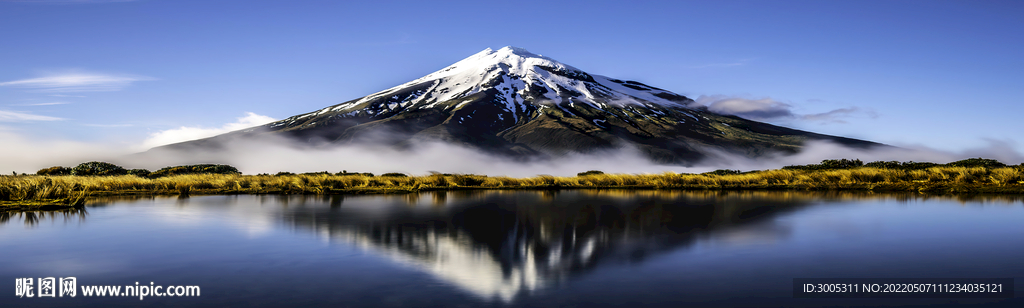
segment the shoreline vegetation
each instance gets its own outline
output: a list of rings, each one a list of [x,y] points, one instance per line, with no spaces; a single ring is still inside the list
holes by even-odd
[[[0,176],[0,211],[23,210],[45,210],[84,206],[85,198],[97,196],[136,195],[176,195],[180,196],[230,194],[392,194],[442,190],[489,189],[627,189],[855,191],[886,192],[914,192],[928,194],[1024,194],[1024,164],[1011,166],[989,159],[974,158],[945,164],[910,162],[873,162],[865,164],[858,160],[826,160],[819,164],[789,166],[773,170],[740,171],[723,169],[699,174],[676,173],[646,174],[607,174],[597,170],[578,173],[574,178],[545,175],[523,178],[484,175],[435,173],[421,176],[411,176],[400,173],[375,174],[342,172],[337,173],[321,172],[296,174],[285,172],[275,174],[243,175],[233,167],[225,165],[194,165],[169,167],[153,172],[142,169],[126,169],[109,163],[91,162],[74,167],[53,167],[40,170],[36,175],[20,175]]]

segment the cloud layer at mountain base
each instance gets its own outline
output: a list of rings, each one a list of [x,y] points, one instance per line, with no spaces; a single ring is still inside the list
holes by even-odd
[[[203,127],[188,127],[184,126],[172,129],[164,130],[150,134],[142,143],[140,150],[144,150],[163,145],[210,137],[229,132],[248,128],[276,121],[273,118],[253,113],[254,112],[246,112],[244,116],[236,119],[236,122],[228,123],[220,127],[213,127],[209,128]]]
[[[124,161],[137,166],[153,169],[171,165],[202,163],[221,163],[233,165],[245,174],[272,173],[283,171],[296,172],[339,171],[380,173],[397,172],[420,175],[435,171],[447,173],[469,173],[496,176],[502,175],[520,177],[548,174],[559,176],[571,176],[587,170],[599,170],[609,173],[660,173],[664,172],[697,173],[721,169],[758,170],[775,169],[788,165],[817,163],[825,159],[851,158],[865,161],[922,161],[944,163],[972,157],[992,158],[1011,164],[1024,163],[1024,156],[1013,150],[1012,144],[990,139],[988,146],[957,152],[946,152],[920,147],[893,147],[868,150],[854,149],[827,142],[809,142],[803,152],[793,155],[776,155],[758,158],[749,158],[727,153],[711,153],[715,156],[690,167],[653,164],[637,150],[626,148],[598,152],[524,161],[490,155],[473,149],[436,142],[422,142],[401,150],[385,146],[355,145],[313,148],[306,146],[284,146],[285,140],[239,141],[230,143],[220,151],[191,152],[187,155],[167,155],[149,156],[139,161]]]
[[[9,174],[14,171],[21,173],[33,173],[39,169],[57,165],[66,166],[73,166],[86,161],[121,156],[129,152],[123,147],[106,144],[90,143],[62,140],[42,140],[34,138],[29,138],[10,130],[0,127],[0,142],[5,150],[0,151],[0,174]]]
[[[868,150],[853,149],[826,142],[809,142],[803,151],[794,155],[772,155],[755,159],[724,153],[712,153],[715,157],[703,161],[692,167],[652,164],[638,151],[626,148],[586,154],[576,154],[544,160],[519,161],[487,154],[470,148],[435,142],[422,142],[405,149],[368,145],[355,145],[324,147],[295,146],[284,140],[266,139],[259,141],[233,141],[216,151],[194,151],[186,153],[165,152],[161,154],[133,155],[132,147],[65,141],[40,141],[22,137],[11,131],[0,130],[0,142],[17,150],[0,152],[0,171],[26,173],[53,166],[71,166],[90,161],[108,161],[130,168],[144,168],[152,170],[175,165],[206,163],[229,164],[236,167],[245,174],[274,173],[285,171],[296,173],[326,171],[370,172],[374,173],[399,172],[415,175],[423,175],[433,171],[448,173],[465,173],[522,177],[546,174],[561,176],[571,176],[587,170],[599,170],[609,173],[660,173],[664,172],[697,173],[721,169],[755,170],[774,169],[789,165],[817,163],[825,159],[850,158],[866,162],[882,160],[921,161],[943,163],[974,157],[993,158],[1008,164],[1024,163],[1024,158],[1009,141],[987,140],[987,146],[954,152],[936,150],[918,146],[891,147]]]

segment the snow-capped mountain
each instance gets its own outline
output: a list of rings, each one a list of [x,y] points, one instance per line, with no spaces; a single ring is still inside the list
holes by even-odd
[[[821,135],[713,113],[684,96],[634,81],[627,81],[591,74],[549,58],[515,47],[505,47],[497,50],[487,49],[423,77],[367,96],[258,127],[197,141],[167,146],[177,148],[206,144],[230,137],[255,137],[268,133],[285,135],[312,143],[331,143],[373,142],[403,146],[414,140],[439,140],[515,156],[530,155],[561,155],[574,152],[589,152],[626,146],[638,148],[656,161],[664,163],[687,164],[703,158],[714,150],[754,156],[773,151],[794,152],[808,139],[824,139],[855,146],[869,146],[875,143],[845,138]]]

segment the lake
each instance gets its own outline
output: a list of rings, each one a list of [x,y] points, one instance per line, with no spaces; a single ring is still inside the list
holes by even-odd
[[[927,196],[912,194],[876,194],[744,191],[734,192],[632,190],[566,190],[558,191],[464,191],[372,196],[289,196],[267,195],[95,198],[82,210],[0,214],[0,275],[10,287],[17,278],[75,277],[78,286],[199,286],[202,294],[191,297],[86,297],[80,289],[74,297],[19,297],[9,289],[0,298],[0,307],[97,307],[141,306],[242,307],[321,306],[344,307],[746,307],[945,306],[1024,307],[1023,298],[999,299],[930,298],[884,299],[793,298],[793,278],[1013,278],[1021,289],[1024,271],[1024,196]]]

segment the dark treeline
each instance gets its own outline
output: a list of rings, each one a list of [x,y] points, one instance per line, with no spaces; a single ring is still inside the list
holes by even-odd
[[[996,168],[1008,167],[1009,166],[997,160],[980,158],[971,158],[943,164],[927,162],[919,162],[909,161],[905,162],[893,161],[877,161],[865,163],[858,159],[838,159],[824,160],[819,164],[797,165],[786,166],[781,169],[794,170],[827,170],[848,169],[860,167],[866,167],[884,169],[917,170],[925,169],[938,166],[945,167],[973,167]],[[1024,167],[1024,163],[1018,166]]]

